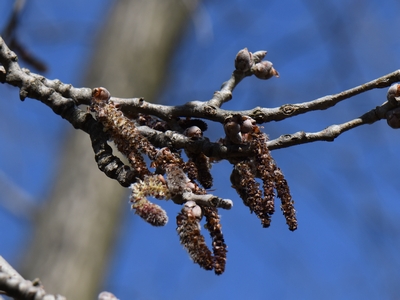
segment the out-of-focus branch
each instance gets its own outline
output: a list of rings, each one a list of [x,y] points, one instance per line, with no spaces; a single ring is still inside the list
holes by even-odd
[[[33,281],[26,280],[0,255],[0,292],[6,295],[15,299],[26,300],[34,299],[39,300],[45,299],[46,300],[65,300],[66,298],[59,295],[55,295],[47,294],[43,288],[38,281]]]
[[[12,13],[8,22],[2,34],[4,38],[10,46],[12,48],[18,53],[19,57],[32,67],[41,72],[46,72],[47,68],[46,64],[28,50],[27,47],[22,44],[18,38],[17,33],[20,17],[26,2],[25,0],[16,0],[14,6]]]
[[[18,26],[20,14],[25,5],[26,1],[24,0],[16,0],[14,4],[13,10],[9,20],[4,30],[3,35],[5,40],[11,40],[15,35],[16,30]]]
[[[2,192],[0,199],[0,205],[4,208],[9,212],[18,217],[21,217],[25,219],[31,219],[37,211],[37,207],[34,203],[32,197],[28,194],[19,186],[10,180],[4,172],[0,171],[0,189]],[[8,201],[5,199],[13,199],[13,201]]]
[[[41,286],[40,281],[36,280],[32,281],[26,280],[0,255],[0,294],[6,295],[15,299],[24,300],[29,300],[33,299],[38,300],[66,300],[65,296],[57,295],[47,294],[43,287]],[[101,300],[118,300],[112,293],[104,291],[99,294],[98,299]],[[1,295],[0,299],[2,299]]]
[[[0,272],[1,272],[9,276],[15,277],[22,280],[24,278],[5,260],[1,255],[0,258]]]

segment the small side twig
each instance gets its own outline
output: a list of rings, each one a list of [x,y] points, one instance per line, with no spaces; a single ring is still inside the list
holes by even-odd
[[[278,138],[268,141],[267,145],[270,150],[285,148],[295,145],[297,145],[319,141],[333,141],[340,135],[345,132],[355,128],[359,126],[367,124],[371,124],[382,119],[386,119],[386,113],[395,107],[387,101],[380,106],[373,109],[359,117],[344,123],[336,125],[331,125],[324,129],[318,132],[310,133],[305,132],[301,131],[291,134],[287,134],[283,135]]]

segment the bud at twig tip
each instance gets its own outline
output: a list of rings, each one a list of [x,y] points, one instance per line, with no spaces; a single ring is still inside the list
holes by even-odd
[[[253,63],[252,54],[253,53],[249,52],[247,48],[244,48],[237,53],[235,60],[235,69],[238,71],[245,72],[249,71]]]
[[[110,99],[111,95],[109,91],[103,87],[97,87],[92,90],[92,96],[95,100],[100,101],[107,101]]]
[[[261,61],[253,66],[251,69],[253,73],[257,78],[265,80],[269,79],[274,76],[279,78],[279,74],[277,70],[273,68],[273,64],[269,61]]]

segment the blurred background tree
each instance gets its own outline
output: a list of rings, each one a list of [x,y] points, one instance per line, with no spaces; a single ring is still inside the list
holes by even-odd
[[[104,280],[103,287],[123,299],[147,299],[182,298],[190,294],[194,299],[217,298],[283,298],[287,299],[310,298],[336,299],[341,298],[397,298],[400,293],[397,283],[400,273],[398,253],[399,246],[397,218],[400,208],[396,200],[400,191],[396,182],[399,163],[396,155],[399,144],[397,134],[383,122],[349,131],[333,143],[316,143],[274,151],[273,155],[289,181],[298,212],[299,228],[295,233],[288,232],[281,216],[276,212],[270,229],[262,229],[231,189],[225,163],[213,166],[216,194],[235,200],[234,210],[221,212],[224,234],[229,247],[227,272],[218,278],[192,264],[177,241],[173,217],[167,228],[150,228],[131,214],[123,197],[125,191],[97,170],[87,137],[78,132],[66,133],[61,121],[42,105],[28,99],[22,104],[17,102],[16,90],[2,86],[2,95],[7,102],[1,114],[2,128],[13,128],[13,132],[2,130],[2,157],[12,157],[1,162],[1,169],[7,180],[15,183],[35,198],[43,197],[45,187],[51,187],[50,199],[59,199],[61,204],[57,209],[51,200],[36,217],[38,226],[34,234],[29,231],[30,223],[10,214],[11,210],[2,210],[0,219],[3,241],[0,245],[0,253],[16,262],[26,247],[29,254],[22,264],[29,278],[40,277],[48,291],[64,294],[72,299],[89,299],[98,288],[98,280]],[[264,49],[282,76],[277,80],[265,82],[250,78],[242,82],[235,91],[233,100],[223,107],[238,110],[260,106],[271,107],[310,100],[358,85],[397,69],[400,64],[398,54],[400,43],[397,37],[399,3],[395,1],[302,1],[292,2],[236,1],[203,2],[189,20],[188,2],[182,1],[169,5],[148,1],[130,1],[131,5],[147,5],[131,12],[126,1],[102,3],[96,1],[49,4],[46,10],[36,1],[28,2],[19,30],[21,37],[42,60],[48,57],[50,71],[46,76],[79,86],[106,86],[114,96],[142,96],[168,104],[178,104],[194,99],[207,100],[229,76],[233,68],[233,59],[240,48],[247,47],[252,51]],[[328,111],[311,113],[276,123],[265,124],[265,131],[273,138],[300,130],[315,131],[356,117],[385,101],[385,91],[377,90],[349,100]],[[90,47],[89,38],[109,15],[111,19],[101,32],[100,46]],[[87,257],[62,259],[58,256],[68,252],[80,255],[84,248],[89,249],[93,263]],[[215,140],[224,134],[218,124],[210,124],[208,135]],[[122,17],[112,21],[119,9],[123,10],[132,25],[121,25]],[[66,290],[69,281],[75,291],[84,284],[88,290],[77,296]],[[27,237],[45,245],[44,250],[27,247]],[[98,191],[104,186],[105,190],[93,202],[83,193]],[[89,152],[74,150],[80,143],[73,136],[81,136]],[[169,44],[161,39],[160,28],[171,32]],[[48,15],[46,26],[38,21],[38,11]],[[174,217],[179,208],[169,203],[164,205]],[[62,279],[62,273],[69,269],[80,272]],[[38,207],[38,203],[29,201],[21,207]],[[67,229],[64,218],[72,222],[72,234]],[[88,57],[92,57],[93,67],[86,71]],[[168,14],[181,9],[181,17],[173,17]],[[82,82],[83,72],[94,76]],[[92,283],[83,284],[86,271]],[[9,185],[0,197],[7,200]],[[114,251],[111,263],[107,264],[109,251]],[[129,44],[119,47],[113,38]],[[55,176],[55,170],[62,167],[61,177]],[[61,51],[52,56],[46,48]],[[151,79],[155,81],[153,88],[145,87]],[[95,226],[90,231],[81,221]],[[173,62],[165,63],[174,51]],[[117,28],[115,35],[109,31],[113,25]],[[45,276],[48,266],[55,271]],[[46,230],[52,219],[57,223]],[[146,65],[157,61],[157,68]],[[39,269],[28,272],[28,265]],[[100,178],[91,177],[91,169]],[[56,162],[61,154],[64,163]],[[54,208],[63,214],[50,213]],[[130,60],[135,67],[126,68]],[[99,56],[89,54],[93,49]],[[115,77],[116,83],[107,82]],[[182,34],[185,39],[177,43]],[[114,7],[108,12],[107,5]]]

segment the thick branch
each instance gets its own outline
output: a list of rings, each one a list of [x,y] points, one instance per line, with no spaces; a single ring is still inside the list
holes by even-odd
[[[17,58],[0,37],[0,71],[0,82],[20,87],[20,96],[22,100],[27,97],[39,100],[48,106],[57,114],[68,121],[77,129],[81,129],[90,135],[98,166],[109,177],[117,180],[121,185],[126,186],[134,182],[137,175],[136,171],[124,164],[116,157],[112,155],[112,151],[107,142],[108,136],[104,133],[102,125],[93,118],[91,114],[77,107],[82,104],[90,105],[92,89],[86,88],[75,88],[69,84],[65,84],[58,80],[51,80],[25,69],[21,69],[17,62]],[[220,109],[221,105],[232,98],[232,91],[243,78],[253,75],[250,71],[246,72],[234,71],[230,79],[223,84],[220,91],[215,92],[213,97],[207,101],[191,101],[179,106],[170,106],[148,103],[142,98],[135,98],[125,99],[113,97],[111,99],[120,110],[128,115],[135,115],[141,113],[158,117],[163,120],[170,121],[177,117],[195,117],[223,123],[228,117],[239,113],[236,111]],[[396,71],[364,84],[334,95],[325,96],[312,101],[294,104],[288,104],[275,108],[265,108],[257,107],[250,110],[241,111],[240,115],[246,115],[261,123],[276,121],[315,110],[324,110],[346,99],[375,88],[382,88],[390,86],[393,82],[400,81],[400,70]],[[161,132],[144,126],[138,128],[142,135],[147,137],[156,147],[168,147],[172,146],[176,149],[185,149],[193,153],[203,153],[207,156],[217,159],[228,159],[248,155],[251,149],[246,145],[232,145],[226,146],[219,143],[212,143],[206,138],[192,139],[174,131]],[[332,125],[320,132],[312,133],[299,132],[282,136],[268,142],[268,147],[272,150],[317,141],[332,141],[343,132],[364,124],[370,124],[384,118],[386,113],[398,104],[394,103],[385,103],[358,118],[340,125]]]
[[[130,185],[136,179],[136,172],[132,169],[121,162],[120,159],[112,155],[112,151],[110,147],[107,143],[107,138],[104,133],[102,125],[95,120],[90,113],[83,111],[76,106],[74,101],[85,99],[91,95],[91,90],[86,88],[82,89],[76,89],[69,85],[62,84],[59,80],[48,80],[41,76],[33,74],[26,70],[22,70],[17,63],[17,56],[5,45],[4,41],[0,37],[0,63],[4,66],[4,70],[0,70],[0,81],[20,88],[20,96],[22,100],[27,97],[39,100],[51,108],[57,114],[71,123],[76,129],[80,129],[89,134],[92,141],[92,145],[95,152],[95,157],[99,167],[105,174],[111,178],[116,179],[122,185],[126,187]],[[69,96],[73,98],[66,98]]]
[[[207,102],[197,101],[191,101],[179,106],[168,106],[153,104],[145,101],[141,98],[126,99],[118,98],[111,98],[118,105],[123,112],[128,114],[141,113],[153,115],[167,121],[175,117],[195,117],[202,118],[223,123],[226,118],[231,115],[237,114],[238,112],[219,108],[221,105],[232,97],[232,91],[241,80],[248,75],[239,75],[234,72],[230,80],[224,83],[220,91],[215,92],[214,97]],[[316,110],[324,110],[329,108],[344,100],[373,89],[389,87],[392,83],[400,81],[400,69],[379,78],[339,93],[333,95],[329,95],[307,102],[292,104],[286,104],[276,108],[265,108],[257,107],[250,110],[246,110],[239,112],[243,115],[247,115],[256,120],[258,124],[274,121],[278,121],[301,114]]]

